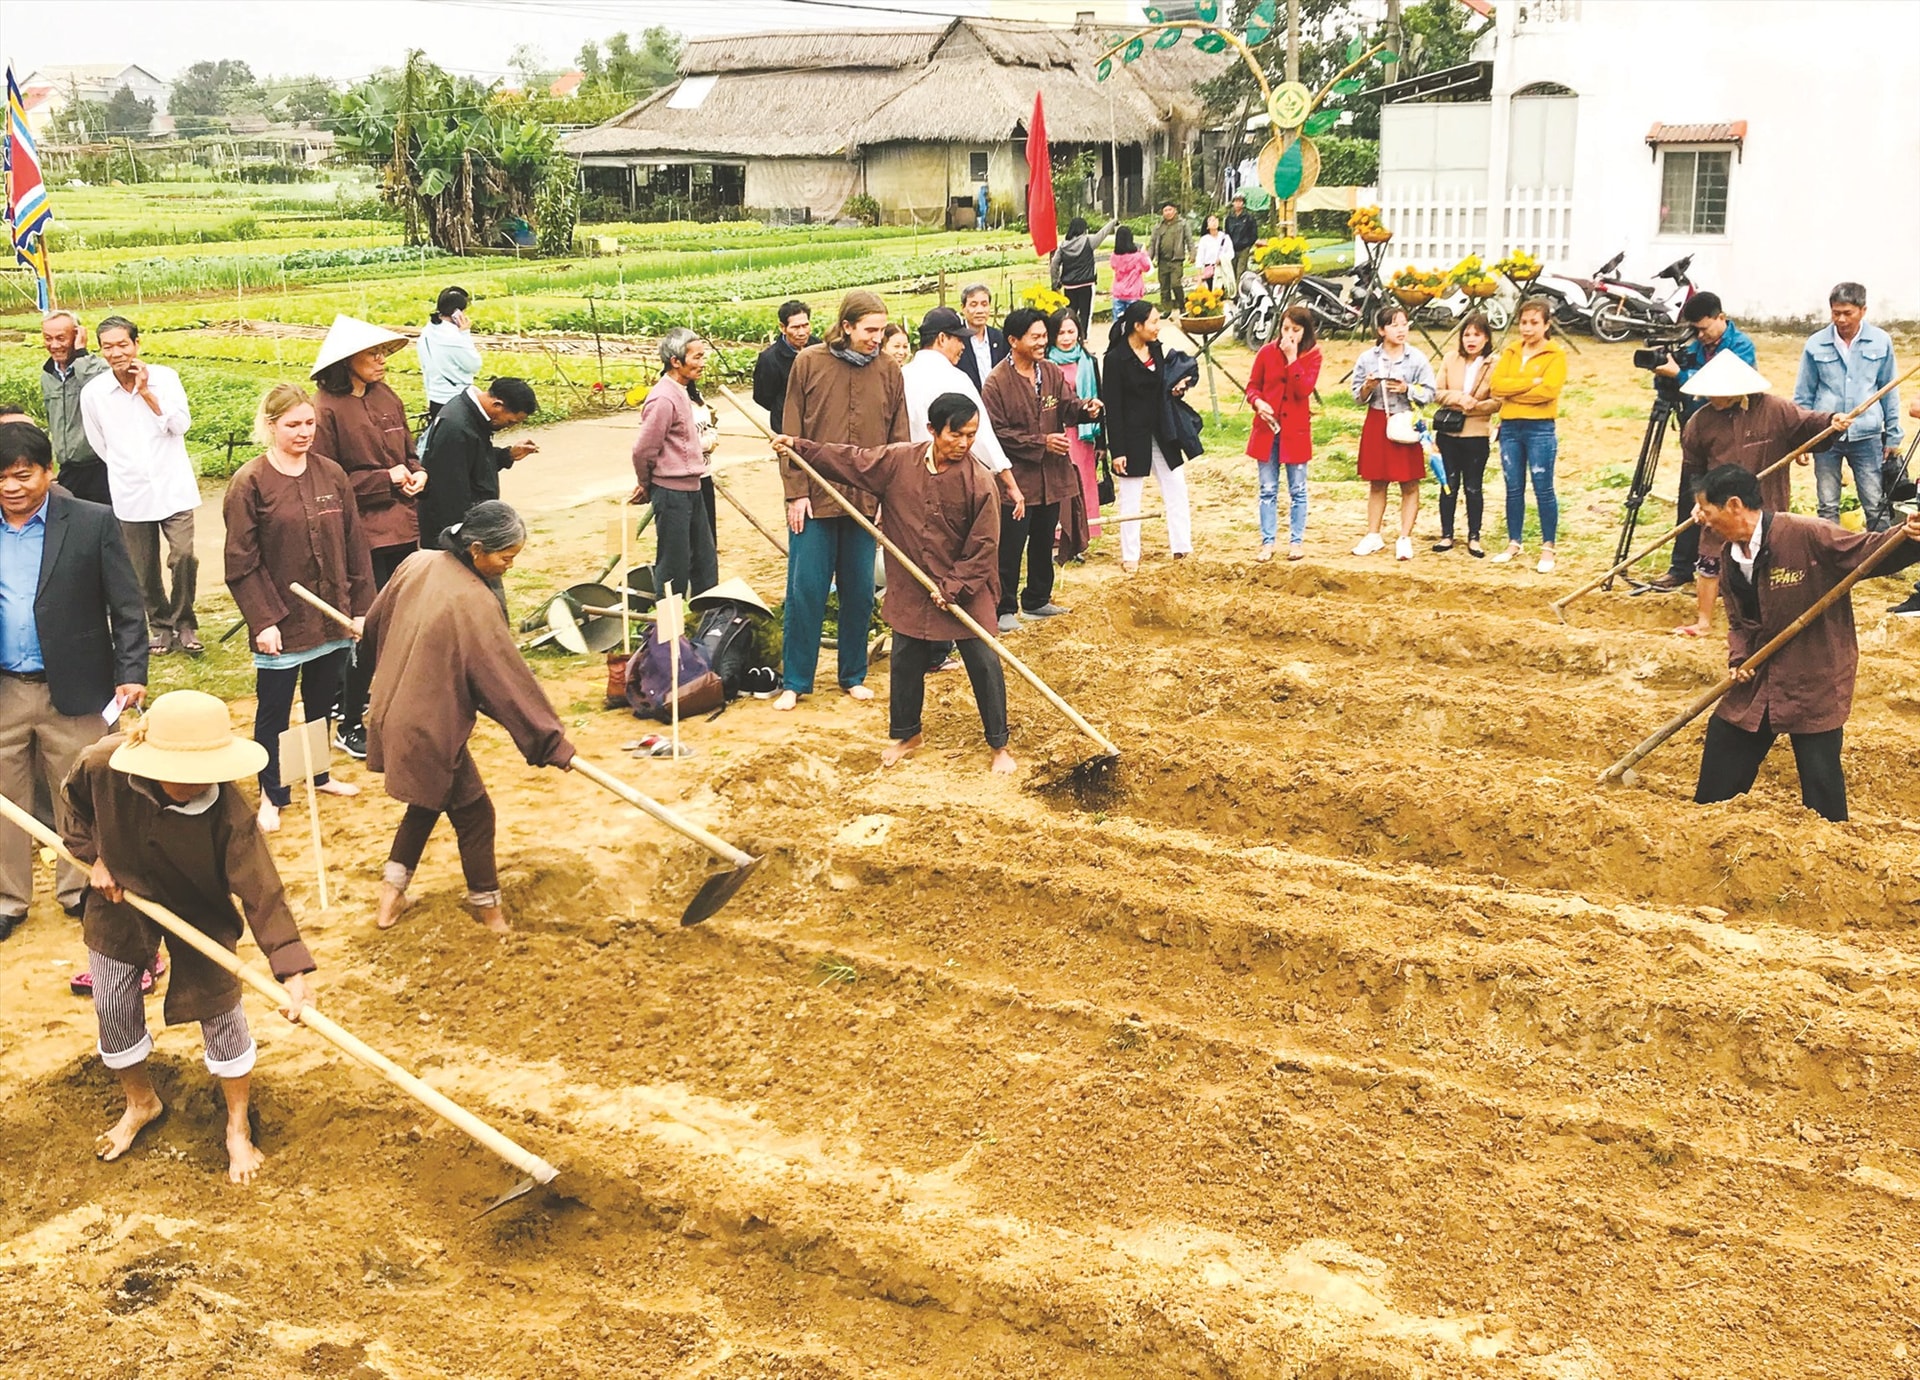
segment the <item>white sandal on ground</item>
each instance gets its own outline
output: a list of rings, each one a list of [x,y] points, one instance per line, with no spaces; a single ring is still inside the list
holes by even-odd
[[[1496,564],[1504,564],[1510,562],[1523,551],[1519,544],[1512,544],[1505,550],[1488,558],[1490,562]]]

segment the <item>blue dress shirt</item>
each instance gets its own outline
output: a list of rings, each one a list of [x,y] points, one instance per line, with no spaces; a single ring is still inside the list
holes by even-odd
[[[36,623],[35,610],[47,522],[48,501],[44,499],[40,509],[19,528],[0,518],[0,670],[24,673],[44,672],[44,663]]]

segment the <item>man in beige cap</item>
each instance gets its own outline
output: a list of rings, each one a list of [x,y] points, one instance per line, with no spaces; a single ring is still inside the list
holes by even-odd
[[[84,925],[103,1062],[117,1073],[127,1103],[125,1113],[94,1144],[100,1160],[117,1160],[165,1111],[146,1068],[152,1045],[141,997],[141,968],[150,963],[162,933],[155,924],[124,901],[125,890],[159,903],[233,951],[243,929],[237,896],[258,946],[293,1001],[291,1019],[311,1000],[306,976],[315,966],[288,908],[281,882],[252,810],[233,782],[258,772],[265,760],[264,748],[233,734],[225,703],[200,691],[180,690],[161,696],[132,731],[105,738],[82,752],[64,787],[67,805],[62,831],[67,847],[92,869]],[[257,1053],[243,1013],[238,980],[202,955],[168,937],[173,964],[164,1006],[166,1024],[200,1021],[208,1070],[221,1080],[227,1113],[225,1135],[232,1183],[247,1184],[263,1162],[248,1124],[249,1078]]]
[[[1681,493],[1690,493],[1709,470],[1733,463],[1756,475],[1830,428],[1834,413],[1808,411],[1770,393],[1767,379],[1731,350],[1721,350],[1680,386],[1683,393],[1708,399],[1688,420],[1682,431]],[[1696,622],[1674,629],[1678,635],[1699,637],[1711,633],[1724,539],[1709,527],[1702,529],[1696,581],[1698,615]],[[1791,473],[1783,468],[1760,482],[1764,508],[1775,513],[1790,511]],[[1808,464],[1811,457],[1803,454],[1797,463]]]

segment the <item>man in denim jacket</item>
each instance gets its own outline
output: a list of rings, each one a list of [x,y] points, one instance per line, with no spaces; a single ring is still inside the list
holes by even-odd
[[[1895,379],[1894,349],[1888,332],[1863,320],[1867,293],[1860,283],[1840,282],[1829,296],[1832,324],[1814,333],[1805,345],[1794,392],[1794,402],[1810,410],[1849,412]],[[1902,438],[1896,389],[1863,413],[1831,447],[1814,455],[1818,516],[1831,522],[1838,519],[1843,460],[1853,473],[1855,487],[1869,530],[1882,531],[1891,526],[1891,511],[1884,499],[1884,462],[1898,458]]]

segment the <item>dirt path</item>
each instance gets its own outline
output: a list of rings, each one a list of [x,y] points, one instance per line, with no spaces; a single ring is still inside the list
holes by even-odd
[[[1855,821],[1831,826],[1800,809],[1784,746],[1743,801],[1692,806],[1697,729],[1646,762],[1640,789],[1597,792],[1596,772],[1713,677],[1724,648],[1673,639],[1680,601],[1599,596],[1563,629],[1544,605],[1609,552],[1619,493],[1593,479],[1631,454],[1639,418],[1574,415],[1562,576],[1426,555],[1409,566],[1342,555],[1358,528],[1354,486],[1315,484],[1311,560],[1254,565],[1250,466],[1225,456],[1194,467],[1200,554],[1122,577],[1109,544],[1062,576],[1070,616],[1017,634],[1020,652],[1124,748],[1109,791],[1080,800],[1049,787],[1086,747],[1023,686],[1011,691],[1019,779],[988,778],[965,678],[935,680],[923,754],[883,775],[884,662],[873,706],[817,694],[790,717],[749,701],[686,729],[700,755],[680,764],[625,760],[633,720],[598,710],[598,668],[544,657],[537,663],[582,750],[770,861],[725,913],[693,931],[676,919],[706,860],[577,778],[528,771],[491,727],[475,747],[497,799],[512,938],[496,943],[464,916],[451,839],[435,837],[406,924],[381,937],[366,918],[397,808],[378,791],[325,807],[340,902],[320,916],[300,832],[275,841],[337,1017],[562,1166],[567,1199],[472,1221],[511,1172],[255,1006],[265,1181],[245,1194],[218,1177],[216,1107],[190,1030],[161,1035],[155,1063],[176,1114],[124,1164],[96,1165],[85,1149],[113,1105],[86,1006],[63,993],[75,934],[44,900],[0,968],[0,1280],[17,1323],[0,1356],[21,1374],[864,1380],[1007,1376],[1365,1380],[1910,1376],[1920,1347],[1920,943],[1914,939],[1918,631],[1881,614],[1891,581],[1857,600],[1864,655],[1846,755]],[[530,583],[591,575],[624,465],[624,429],[576,422],[525,475],[538,525]],[[768,588],[779,558],[729,513],[721,517],[725,559]],[[779,511],[769,470],[740,469],[757,512]]]

